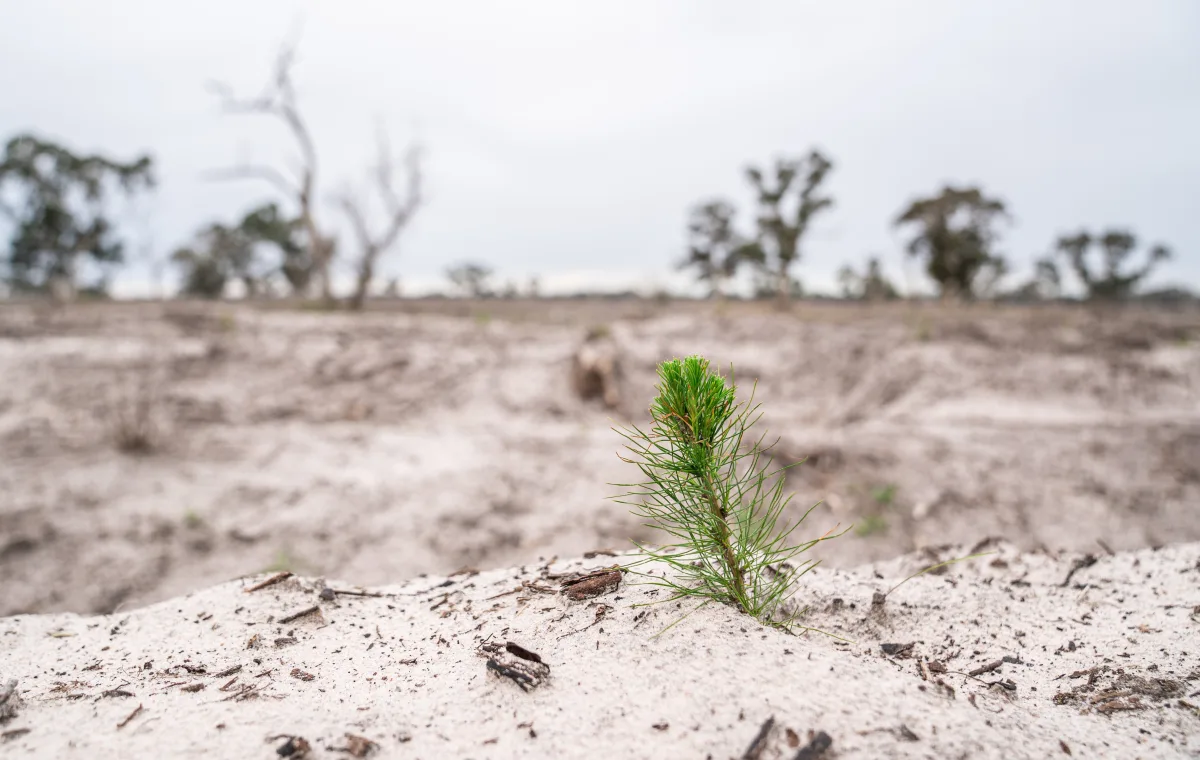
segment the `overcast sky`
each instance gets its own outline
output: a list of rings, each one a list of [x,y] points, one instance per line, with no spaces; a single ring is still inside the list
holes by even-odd
[[[251,95],[264,85],[280,42],[299,29],[298,90],[321,156],[323,198],[363,179],[381,119],[398,149],[414,138],[427,146],[429,201],[383,268],[413,286],[437,281],[448,264],[467,259],[490,263],[502,277],[596,284],[664,282],[683,249],[686,208],[696,200],[723,194],[737,200],[750,224],[743,166],[818,147],[836,162],[829,186],[838,204],[813,230],[796,273],[810,286],[831,287],[838,266],[877,253],[899,283],[916,284],[921,267],[906,261],[891,221],[906,201],[948,183],[977,183],[1009,204],[1015,219],[1002,244],[1020,272],[1060,234],[1080,227],[1129,226],[1147,242],[1165,242],[1177,256],[1155,281],[1200,284],[1200,1],[1119,2],[1095,0],[752,2],[614,0],[601,4],[564,1],[345,0],[339,3],[290,0],[36,0],[0,0],[0,137],[27,130],[120,157],[148,150],[158,161],[161,184],[154,198],[133,210],[135,244],[166,253],[207,221],[230,219],[273,192],[266,184],[206,182],[203,172],[246,159],[284,164],[295,151],[285,130],[261,116],[224,116],[205,84],[215,78]],[[126,274],[126,288],[148,279],[144,266]],[[330,205],[322,213],[329,224],[342,222]]]

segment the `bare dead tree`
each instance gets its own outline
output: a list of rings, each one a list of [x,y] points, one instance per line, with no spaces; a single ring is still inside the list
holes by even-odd
[[[273,77],[258,97],[248,99],[236,97],[229,86],[214,82],[209,86],[221,100],[225,112],[233,114],[254,114],[267,115],[281,120],[293,136],[300,150],[300,161],[291,176],[270,165],[245,164],[211,173],[215,179],[259,179],[267,182],[296,202],[305,232],[311,260],[323,300],[332,302],[331,264],[335,247],[334,238],[323,233],[317,221],[314,201],[318,167],[317,152],[306,123],[300,113],[291,74],[295,56],[294,47],[285,43],[277,57]]]
[[[404,165],[406,189],[403,199],[397,191],[394,172],[395,164],[386,136],[381,129],[378,139],[378,159],[371,172],[374,186],[387,217],[383,227],[375,232],[371,232],[365,201],[350,191],[344,192],[338,200],[352,227],[359,249],[355,290],[350,301],[350,307],[358,311],[363,307],[380,255],[392,247],[423,201],[422,188],[421,147],[414,145],[407,150]]]

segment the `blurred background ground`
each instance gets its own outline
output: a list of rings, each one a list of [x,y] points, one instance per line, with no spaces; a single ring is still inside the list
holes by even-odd
[[[846,538],[821,546],[823,560],[842,567],[941,544],[1005,537],[1028,549],[1106,551],[1200,539],[1200,314],[1192,308],[827,303],[797,303],[784,312],[767,303],[581,299],[569,300],[427,300],[377,302],[361,315],[308,310],[297,304],[101,303],[63,309],[17,304],[0,305],[0,615],[53,611],[108,612],[160,600],[246,573],[280,568],[370,585],[469,567],[502,567],[654,538],[610,497],[637,474],[620,462],[614,423],[645,421],[657,361],[697,351],[735,369],[744,391],[754,378],[781,464],[808,457],[789,477],[793,516],[819,500],[805,534],[853,524]],[[581,398],[571,371],[585,343],[617,361],[610,398]]]

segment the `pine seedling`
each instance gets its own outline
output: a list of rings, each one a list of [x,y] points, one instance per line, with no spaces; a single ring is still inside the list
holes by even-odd
[[[749,431],[762,416],[752,394],[744,404],[736,400],[736,386],[711,369],[709,361],[699,355],[664,362],[658,366],[659,385],[650,409],[652,420],[647,432],[634,426],[616,429],[627,441],[628,456],[619,454],[622,460],[637,466],[646,480],[620,486],[629,489],[614,500],[630,506],[635,514],[671,537],[671,543],[659,546],[636,545],[644,557],[627,568],[651,562],[667,564],[669,572],[662,576],[640,573],[649,584],[665,587],[672,593],[665,601],[692,598],[729,604],[769,625],[791,628],[798,614],[786,610],[797,580],[817,565],[817,559],[796,559],[817,544],[842,534],[831,532],[805,543],[789,544],[790,536],[816,505],[791,525],[777,531],[777,524],[791,497],[784,494],[784,471],[793,464],[770,470],[770,446],[763,447],[764,435],[754,439]]]

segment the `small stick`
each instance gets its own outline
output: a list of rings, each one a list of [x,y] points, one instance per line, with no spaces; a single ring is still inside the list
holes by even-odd
[[[1097,563],[1097,558],[1091,554],[1086,554],[1082,558],[1075,560],[1066,577],[1060,586],[1066,588],[1070,583],[1073,577],[1079,570],[1091,567]]]
[[[219,702],[237,701],[241,701],[255,694],[265,686],[261,683],[260,685],[250,686],[238,691],[223,699]]]
[[[1116,691],[1105,692],[1097,695],[1089,699],[1089,704],[1097,704],[1101,702],[1128,696],[1133,694],[1133,690],[1120,690]]]
[[[972,677],[976,677],[983,674],[991,672],[999,668],[1004,663],[1004,659],[999,659],[976,668],[967,674]]]
[[[742,760],[758,760],[766,746],[769,735],[775,723],[775,719],[772,715],[763,723],[754,739],[742,756]]]
[[[252,593],[276,584],[288,578],[292,577],[293,573],[289,571],[282,571],[249,588],[245,589],[245,593]]]
[[[517,593],[523,590],[523,587],[518,587],[506,592],[505,592],[486,598],[485,601],[488,601]]]
[[[0,690],[0,706],[1,706],[7,703],[15,691],[17,684],[17,679],[10,679]]]
[[[278,622],[282,624],[289,623],[314,613],[320,612],[320,608],[317,604],[280,619]]]
[[[115,727],[119,730],[123,728],[128,724],[143,711],[143,706],[141,703],[123,720]]]

